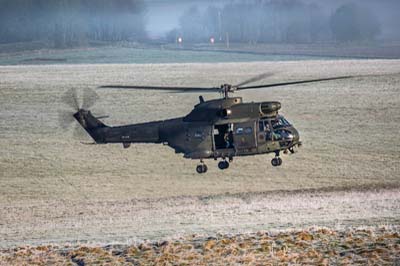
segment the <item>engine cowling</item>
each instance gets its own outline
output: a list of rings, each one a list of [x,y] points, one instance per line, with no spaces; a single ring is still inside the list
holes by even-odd
[[[275,112],[277,112],[280,108],[281,110],[281,103],[276,101],[271,101],[273,102],[264,102],[260,103],[259,107],[260,109],[260,113],[264,115],[269,114]]]

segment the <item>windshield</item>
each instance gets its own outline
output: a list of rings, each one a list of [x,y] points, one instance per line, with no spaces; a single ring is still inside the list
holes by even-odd
[[[282,129],[278,129],[273,132],[274,138],[276,140],[289,140],[289,141],[293,139],[293,137],[292,133],[286,130]]]
[[[280,127],[284,127],[291,126],[290,122],[286,120],[283,116],[280,116],[275,119],[271,120],[271,122],[273,129],[280,128]]]

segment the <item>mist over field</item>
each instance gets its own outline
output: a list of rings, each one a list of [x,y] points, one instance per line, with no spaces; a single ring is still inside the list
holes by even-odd
[[[158,11],[158,17],[152,15],[152,18],[158,19],[148,23],[150,30],[162,34],[157,29],[159,25],[163,25],[163,20],[175,22],[175,27],[169,34],[179,33],[188,40],[197,42],[206,40],[211,36],[222,41],[229,37],[231,41],[244,42],[281,43],[298,43],[366,41],[399,40],[399,35],[397,27],[399,21],[396,12],[399,7],[398,1],[316,1],[310,0],[306,1],[295,0],[291,1],[218,1],[214,3],[195,1],[178,1],[166,3],[162,1],[149,2],[149,14],[153,14],[150,10]],[[163,16],[161,11],[175,10],[175,12],[166,12]],[[182,11],[180,15],[176,14],[178,10]]]

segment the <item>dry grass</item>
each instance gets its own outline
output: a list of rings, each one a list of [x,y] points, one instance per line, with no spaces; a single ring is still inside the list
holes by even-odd
[[[168,241],[148,242],[147,241],[130,245],[83,246],[61,246],[53,245],[32,247],[28,246],[14,248],[0,251],[0,265],[141,265],[296,265],[393,265],[400,262],[400,236],[398,228],[358,228],[341,231],[318,227],[299,231],[285,231],[277,233],[261,232],[251,234],[229,235],[217,235],[213,237],[206,237],[194,235]]]

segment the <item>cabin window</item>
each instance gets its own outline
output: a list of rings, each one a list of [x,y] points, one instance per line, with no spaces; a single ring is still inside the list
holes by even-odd
[[[246,127],[244,130],[245,134],[251,134],[252,132],[252,127]]]
[[[203,132],[201,131],[196,131],[194,135],[195,138],[202,138],[203,136]]]
[[[264,131],[265,130],[264,125],[264,121],[259,121],[259,131]]]
[[[235,133],[238,135],[239,135],[243,134],[243,130],[244,131],[242,127],[239,127],[237,128]]]

